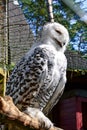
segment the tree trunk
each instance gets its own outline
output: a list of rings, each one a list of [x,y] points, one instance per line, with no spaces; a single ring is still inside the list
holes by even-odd
[[[48,14],[49,22],[54,22],[53,11],[52,0],[47,0],[47,6]]]
[[[39,119],[35,118],[32,118],[28,115],[27,115],[19,110],[14,104],[11,97],[7,96],[3,97],[5,98],[0,97],[0,112],[3,116],[3,118],[0,118],[0,122],[2,122],[9,125],[10,126],[10,130],[26,130],[32,128],[30,129],[42,130],[46,130],[49,128],[46,128],[44,124],[46,124],[46,122],[43,123],[37,120]],[[49,130],[63,130],[54,126],[52,127],[50,127]]]

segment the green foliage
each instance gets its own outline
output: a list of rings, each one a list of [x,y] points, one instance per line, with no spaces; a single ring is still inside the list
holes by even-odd
[[[25,16],[28,20],[29,24],[33,24],[32,27],[33,25],[33,29],[35,32],[35,33],[39,32],[37,31],[40,30],[40,29],[47,20],[48,22],[48,17],[46,4],[44,0],[19,0],[19,2],[22,1],[22,9],[25,15]]]
[[[71,41],[82,28],[82,30],[84,31],[82,32],[87,32],[87,25],[81,21],[79,17],[67,6],[60,0],[56,1],[57,0],[53,0],[53,9],[54,19],[55,21],[60,23],[63,24],[69,31]],[[31,24],[35,27],[33,27],[33,31],[34,29],[36,34],[39,30],[40,30],[44,23],[48,21],[48,16],[47,1],[43,0],[19,0],[19,2],[22,1],[22,8],[26,17],[29,21],[30,22],[31,20]],[[86,33],[82,34],[84,35],[84,41],[87,41],[87,33],[85,34]],[[74,18],[75,22],[73,25],[71,22]],[[26,13],[27,11],[26,12],[26,8],[27,6],[28,13]],[[75,5],[75,0],[74,3]],[[80,2],[79,4],[81,4]]]
[[[13,69],[15,65],[16,64],[12,63],[10,65],[4,64],[2,61],[0,64],[0,94],[1,96],[5,96],[6,88],[6,81],[9,74]],[[2,72],[2,70],[3,70],[3,71]]]
[[[14,69],[15,65],[13,62],[10,64],[9,65],[4,63],[5,62],[0,62],[0,68],[1,68],[7,71],[8,73],[8,71],[12,71]]]
[[[8,71],[12,71],[14,69],[15,65],[16,64],[12,62],[10,65],[6,65],[6,67]]]
[[[87,59],[87,54],[86,54],[84,55],[82,56]]]
[[[60,2],[53,6],[53,7],[55,11],[54,14],[55,21],[62,23],[69,31],[70,37],[71,39],[74,38],[75,34],[82,28],[83,30],[87,32],[87,25],[79,19],[79,17],[67,6],[60,0],[58,1]],[[75,19],[76,21],[77,22],[73,24],[72,25],[70,21],[72,20]]]
[[[70,43],[67,47],[67,50],[72,50],[72,45]]]
[[[39,13],[39,16],[41,16],[45,15],[47,11],[46,10],[46,5],[44,1],[45,0],[40,0],[32,1],[34,0],[29,0],[25,1],[27,0],[22,0],[22,1],[25,9],[26,7],[27,6],[30,13],[32,13],[32,17],[33,16],[37,18]]]

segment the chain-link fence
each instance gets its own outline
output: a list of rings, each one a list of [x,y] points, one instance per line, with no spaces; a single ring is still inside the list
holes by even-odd
[[[1,7],[0,14],[0,61],[1,63],[10,64],[12,62],[16,63],[20,58],[21,57],[28,51],[33,41],[34,37],[32,32],[29,26],[26,21],[26,19],[20,7],[18,6],[20,5],[15,5],[13,2],[13,0],[9,0],[9,3],[1,3],[0,6]]]

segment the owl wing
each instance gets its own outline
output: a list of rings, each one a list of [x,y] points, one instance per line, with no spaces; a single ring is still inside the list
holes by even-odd
[[[47,109],[49,107],[45,107],[48,106],[53,107],[53,105],[46,105],[51,103],[49,102],[55,102],[53,103],[54,105],[56,101],[53,97],[53,95],[55,96],[57,90],[57,97],[59,93],[61,90],[59,86],[60,85],[62,89],[63,86],[58,82],[60,82],[61,72],[59,72],[59,68],[61,68],[61,64],[60,67],[56,68],[55,65],[55,53],[51,51],[49,50],[51,49],[42,48],[38,47],[31,51],[31,52],[26,54],[17,65],[13,71],[11,75],[7,84],[7,89],[6,94],[11,96],[12,97],[15,104],[20,104],[22,107],[24,109],[30,106],[36,108],[38,108],[42,110],[45,108]],[[57,88],[57,87],[59,87],[58,91]],[[51,109],[50,107],[49,109]]]
[[[51,98],[48,102],[47,104],[43,110],[44,114],[47,115],[57,103],[62,95],[64,91],[66,81],[65,77],[66,77],[66,70],[64,73],[65,73],[63,76],[63,77],[61,77],[55,90]],[[64,75],[65,75],[65,76],[64,76]]]
[[[26,104],[30,105],[33,103],[37,102],[39,95],[38,97],[38,95],[41,88],[43,85],[45,88],[47,84],[48,86],[49,82],[49,77],[47,82],[46,80],[48,76],[48,66],[49,58],[47,54],[46,55],[46,50],[39,47],[35,48],[32,52],[31,50],[31,53],[27,53],[16,66],[13,71],[7,83],[7,87],[6,94],[11,96],[12,97],[15,104],[16,104],[20,101],[22,104],[26,105]],[[51,80],[52,79],[51,77],[50,81]],[[35,100],[35,101],[33,102],[33,100]],[[37,99],[36,101],[35,99]],[[45,86],[44,85],[45,83]]]

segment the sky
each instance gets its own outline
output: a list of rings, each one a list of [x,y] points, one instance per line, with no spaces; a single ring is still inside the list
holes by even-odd
[[[80,6],[82,10],[84,10],[86,13],[81,19],[84,20],[84,19],[87,20],[87,4],[87,0],[85,0],[82,2],[82,6]],[[80,0],[78,0],[78,1],[79,1]]]
[[[75,0],[76,3],[76,8],[78,9],[76,11],[78,12],[76,14],[79,14],[79,16],[82,16],[80,17],[80,20],[87,21],[87,0]],[[80,37],[77,35],[75,36],[75,38],[73,39],[73,41],[71,41],[71,44],[73,44],[73,47],[75,50],[78,50],[78,46],[80,41],[79,39]],[[83,45],[83,42],[81,46],[81,51],[84,51],[86,49],[87,50],[87,46],[85,46]],[[68,4],[67,5],[70,6],[70,4],[69,4],[71,2],[72,5],[75,6],[73,3],[73,0],[65,0]],[[71,22],[71,24],[75,24],[76,23],[77,19],[73,19],[70,21]],[[13,2],[15,5],[20,5],[18,4],[18,0],[13,0]],[[79,5],[79,2],[83,2],[80,4],[80,6],[78,6]],[[72,10],[74,9],[71,7]],[[82,12],[81,12],[81,9],[82,9]],[[53,0],[54,2],[55,0]],[[82,12],[84,12],[83,14]],[[78,33],[78,34],[80,34]],[[78,8],[77,7],[78,7]],[[80,7],[80,8],[79,8]],[[82,14],[81,13],[82,13]],[[84,14],[84,15],[83,15]],[[34,30],[33,31],[34,31]],[[84,48],[85,47],[85,48]]]
[[[82,21],[86,20],[87,22],[87,0],[75,0],[76,3],[82,2],[81,6],[80,7],[84,12],[85,10],[85,14],[82,18],[81,16],[81,20],[84,20]],[[13,0],[13,2],[15,5],[19,5],[18,0]],[[75,22],[74,20],[73,22]]]

